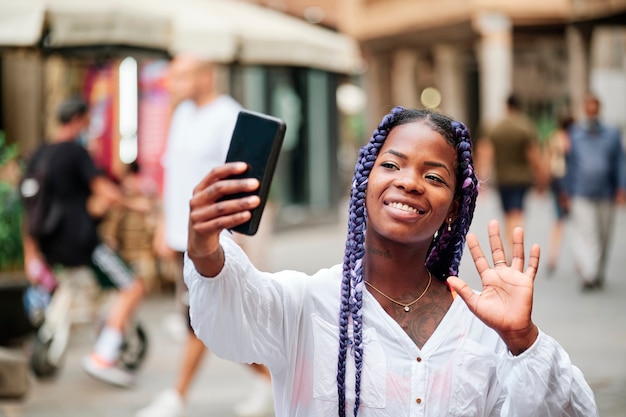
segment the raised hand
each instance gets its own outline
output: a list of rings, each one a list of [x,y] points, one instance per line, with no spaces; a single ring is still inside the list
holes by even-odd
[[[531,319],[534,284],[539,262],[540,248],[536,245],[531,246],[529,263],[524,271],[525,258],[523,228],[516,228],[513,233],[513,255],[511,265],[507,264],[497,221],[491,221],[488,226],[489,239],[494,267],[490,265],[481,248],[475,235],[471,234],[467,236],[467,244],[483,284],[482,292],[476,293],[463,281],[457,277],[448,277],[448,283],[466,303],[471,311],[488,326],[494,329],[501,337],[514,355],[520,354],[531,346],[537,338],[538,330]]]
[[[213,169],[194,189],[190,204],[188,247],[187,249],[189,258],[193,261],[198,272],[205,276],[214,276],[218,274],[223,266],[224,259],[219,240],[219,236],[222,230],[232,228],[249,220],[251,216],[251,210],[255,208],[260,204],[259,196],[251,196],[229,200],[220,200],[227,195],[254,191],[260,186],[257,179],[227,179],[228,177],[245,172],[247,168],[247,164],[240,162],[235,163],[228,163]]]

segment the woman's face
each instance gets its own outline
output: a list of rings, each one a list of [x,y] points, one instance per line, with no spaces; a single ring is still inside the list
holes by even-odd
[[[456,184],[456,151],[443,136],[420,121],[397,126],[393,128],[380,151],[369,177],[366,200],[368,232],[368,238],[377,238],[402,243],[430,243],[435,233],[450,216],[455,219],[458,205],[454,200],[454,192]]]

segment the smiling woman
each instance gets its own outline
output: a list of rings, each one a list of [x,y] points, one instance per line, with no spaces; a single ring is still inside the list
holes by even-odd
[[[504,253],[497,222],[489,223],[491,257],[497,268],[490,265],[474,235],[467,235],[474,213],[478,182],[473,170],[471,138],[464,125],[436,112],[396,107],[386,116],[359,154],[352,184],[344,262],[309,276],[294,270],[271,274],[256,270],[225,230],[248,220],[259,199],[220,200],[223,195],[253,190],[258,184],[224,179],[245,171],[245,165],[227,164],[213,169],[195,188],[191,206],[185,278],[190,291],[191,322],[198,337],[218,355],[233,361],[263,363],[271,369],[277,416],[408,416],[532,416],[569,417],[598,416],[593,393],[562,347],[539,329],[531,320],[533,285],[539,261],[539,246],[531,246],[529,261],[525,262],[522,229],[515,231],[512,265],[501,265]],[[456,276],[466,238],[471,254],[483,284],[483,292],[475,292]]]

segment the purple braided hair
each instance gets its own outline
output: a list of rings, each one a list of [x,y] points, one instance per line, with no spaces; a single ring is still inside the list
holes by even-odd
[[[445,282],[447,276],[457,276],[466,238],[472,221],[478,193],[478,180],[474,173],[472,154],[472,143],[469,131],[463,123],[454,120],[451,124],[455,141],[451,142],[457,151],[457,180],[455,192],[455,198],[459,203],[457,217],[450,226],[450,232],[446,223],[442,224],[432,243],[426,262],[427,267],[433,275]],[[450,135],[442,135],[450,141]]]
[[[460,202],[457,217],[451,225],[451,230],[447,231],[448,225],[444,221],[434,238],[425,264],[433,275],[444,282],[448,275],[457,275],[467,233],[472,220],[478,191],[478,182],[474,172],[471,152],[472,146],[469,131],[463,124],[438,113],[426,110],[407,110],[402,107],[395,107],[383,119],[368,142],[360,149],[354,172],[349,208],[348,227],[343,264],[343,276],[341,286],[341,301],[339,319],[339,346],[337,379],[338,397],[338,417],[346,417],[345,383],[348,346],[350,346],[355,362],[355,393],[354,416],[357,417],[360,404],[360,387],[363,359],[362,330],[362,290],[363,286],[362,261],[365,250],[366,213],[365,202],[368,178],[379,152],[390,131],[396,126],[417,121],[421,121],[444,137],[457,151],[457,183],[454,197]],[[353,325],[353,338],[349,338],[348,331],[350,318]]]

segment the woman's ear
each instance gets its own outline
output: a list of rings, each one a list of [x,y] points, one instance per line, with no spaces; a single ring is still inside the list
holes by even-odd
[[[446,220],[445,220],[449,227],[455,221],[456,221],[458,215],[458,211],[460,206],[459,200],[455,199],[452,203],[448,212],[446,216]]]

